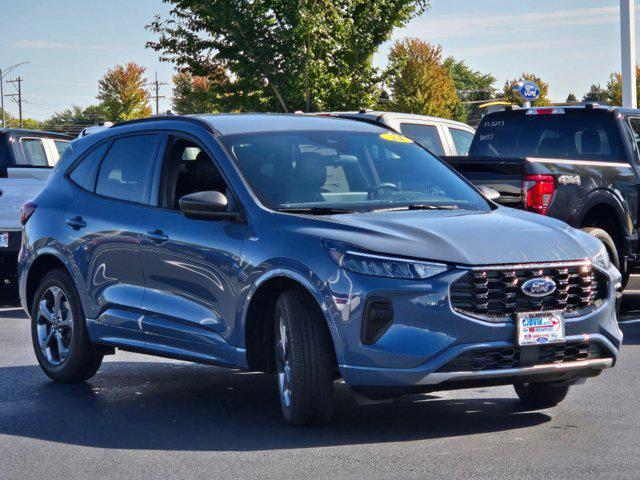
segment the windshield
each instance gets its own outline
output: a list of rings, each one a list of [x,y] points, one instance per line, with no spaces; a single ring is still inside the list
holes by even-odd
[[[497,115],[485,117],[476,134],[471,150],[471,156],[500,157],[519,157],[608,161],[620,161],[623,157],[621,141],[614,121],[610,116],[587,114],[555,114],[553,115],[519,115],[501,116]]]
[[[368,211],[387,208],[439,208],[489,211],[490,207],[485,199],[431,154],[407,138],[397,134],[312,131],[295,131],[233,135],[221,139],[263,205],[276,210],[314,209],[318,212],[331,210]]]

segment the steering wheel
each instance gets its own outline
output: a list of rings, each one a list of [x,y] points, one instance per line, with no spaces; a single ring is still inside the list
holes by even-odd
[[[398,186],[394,184],[389,182],[384,182],[386,183],[381,183],[376,185],[371,188],[369,193],[373,196],[378,196],[385,193],[387,191],[395,192],[401,190]]]

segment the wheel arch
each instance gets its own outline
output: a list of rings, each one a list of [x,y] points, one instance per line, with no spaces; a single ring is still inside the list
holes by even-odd
[[[52,249],[46,249],[33,259],[28,268],[26,274],[24,294],[25,294],[24,305],[30,310],[33,304],[34,297],[39,284],[43,277],[49,272],[59,268],[65,270],[73,279],[72,271],[70,267],[57,251]]]
[[[331,337],[337,367],[342,357],[339,347],[339,336],[325,300],[321,292],[304,276],[297,272],[284,269],[276,269],[265,273],[253,284],[245,299],[241,314],[241,325],[240,332],[243,336],[238,343],[246,348],[246,360],[249,369],[270,372],[274,368],[273,341],[273,325],[276,301],[281,293],[287,290],[296,288],[304,291],[315,303],[322,313],[326,326]]]
[[[628,253],[628,243],[631,236],[633,228],[630,218],[624,206],[620,201],[613,193],[603,190],[599,190],[591,194],[583,206],[579,216],[578,227],[582,228],[587,227],[594,227],[601,228],[611,235],[615,243],[618,248],[621,262]]]

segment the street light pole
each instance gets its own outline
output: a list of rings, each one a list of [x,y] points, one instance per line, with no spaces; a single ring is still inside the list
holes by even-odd
[[[635,33],[635,15],[634,0],[620,0],[621,24],[622,73],[623,106],[627,108],[637,108],[636,71],[636,56]]]
[[[22,65],[30,63],[27,61],[15,64],[5,69],[0,69],[0,108],[2,111],[2,128],[5,128],[6,124],[6,117],[4,105],[4,91],[3,93],[4,75],[5,75],[14,69]]]

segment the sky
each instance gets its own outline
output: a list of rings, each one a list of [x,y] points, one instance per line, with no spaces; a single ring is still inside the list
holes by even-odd
[[[442,46],[444,53],[465,61],[470,67],[496,76],[498,87],[525,72],[535,73],[551,84],[550,97],[556,101],[564,101],[570,92],[581,97],[593,83],[605,84],[611,72],[620,70],[619,0],[431,0],[431,10],[395,32],[391,41],[383,44],[375,57],[376,65],[383,67],[392,41],[407,36],[414,36]],[[9,74],[9,79],[19,75],[23,78],[24,116],[43,120],[53,113],[77,104],[83,106],[95,103],[99,79],[111,66],[132,61],[145,66],[150,81],[157,72],[160,81],[170,82],[173,72],[173,65],[159,62],[157,53],[145,48],[146,41],[154,40],[154,35],[144,29],[156,13],[166,16],[171,6],[159,0],[0,0],[0,69],[19,62],[30,61]],[[160,110],[170,109],[170,87],[164,86],[160,93],[168,97],[160,101]],[[6,110],[17,116],[17,106],[5,99]],[[637,19],[640,23],[640,0],[636,0]],[[11,85],[5,85],[5,93],[13,93]],[[640,41],[640,24],[637,31]]]

